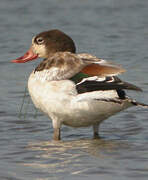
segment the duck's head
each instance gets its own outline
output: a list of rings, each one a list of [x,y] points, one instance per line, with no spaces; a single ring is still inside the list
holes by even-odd
[[[14,60],[12,60],[12,62],[17,63],[24,63],[35,59],[39,57],[43,58],[47,58],[51,56],[53,54],[57,52],[66,52],[64,51],[75,53],[76,50],[74,42],[69,36],[59,30],[49,30],[51,31],[47,31],[39,33],[37,36],[33,37],[32,42],[32,44],[29,50],[22,56]]]

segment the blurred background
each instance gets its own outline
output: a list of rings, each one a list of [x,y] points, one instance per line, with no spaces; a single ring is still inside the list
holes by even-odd
[[[10,179],[17,180],[40,180],[77,179],[84,180],[94,179],[109,180],[148,179],[148,142],[148,109],[134,108],[129,109],[107,120],[101,125],[100,130],[101,140],[92,140],[92,132],[91,128],[82,129],[75,129],[63,126],[62,131],[62,135],[63,141],[59,143],[52,142],[52,127],[51,122],[46,116],[41,113],[36,111],[29,97],[26,89],[28,76],[40,61],[39,60],[23,64],[14,64],[10,63],[11,60],[24,54],[30,46],[32,37],[40,32],[52,29],[60,29],[72,37],[76,44],[77,52],[87,52],[122,65],[128,71],[119,78],[135,84],[143,88],[143,93],[127,92],[131,97],[148,104],[148,42],[148,0],[119,0],[55,0],[1,0],[0,3],[0,69],[0,180],[6,180]]]

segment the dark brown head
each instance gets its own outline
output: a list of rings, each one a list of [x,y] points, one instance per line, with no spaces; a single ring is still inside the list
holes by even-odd
[[[73,41],[69,36],[62,32],[58,30],[51,30],[49,31],[43,32],[39,34],[33,39],[33,43],[38,46],[43,45],[45,45],[47,53],[48,54],[58,52],[62,52],[66,51],[70,52],[75,53],[76,50],[75,45]]]
[[[36,57],[47,58],[52,54],[53,54],[57,52],[66,52],[64,51],[75,53],[76,50],[74,42],[69,36],[59,30],[55,30],[57,29],[54,30],[46,31],[39,34],[32,39],[32,44],[29,50],[21,57],[17,59],[11,62],[22,63],[38,58]]]

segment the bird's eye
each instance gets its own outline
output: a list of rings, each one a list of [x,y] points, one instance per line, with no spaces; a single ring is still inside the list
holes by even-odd
[[[40,37],[36,39],[37,43],[40,44],[44,43],[44,39],[41,37]]]

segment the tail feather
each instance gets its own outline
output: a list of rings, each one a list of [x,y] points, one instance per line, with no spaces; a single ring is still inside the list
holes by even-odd
[[[146,108],[148,108],[148,104],[143,104],[145,103],[138,102],[132,99],[131,98],[131,103],[136,106],[140,106]]]

